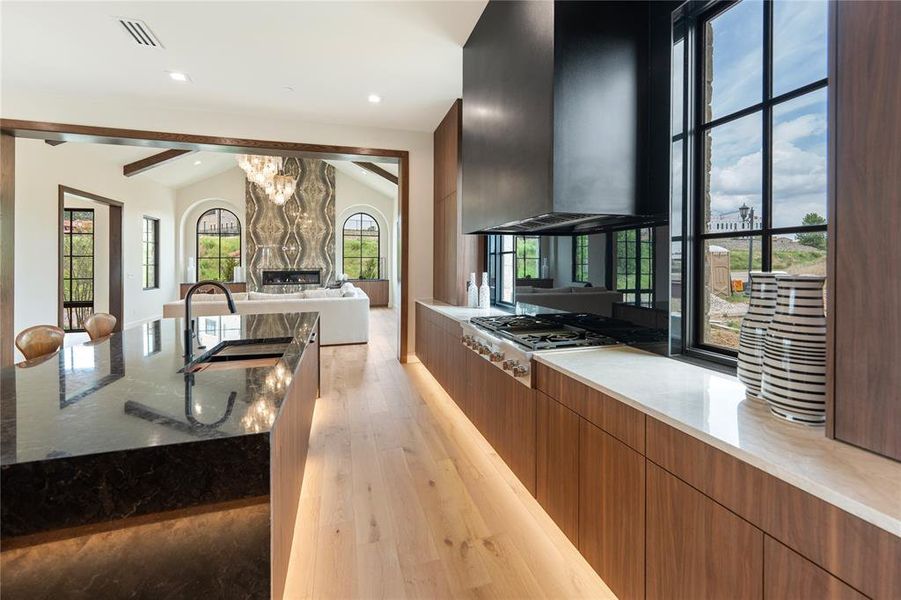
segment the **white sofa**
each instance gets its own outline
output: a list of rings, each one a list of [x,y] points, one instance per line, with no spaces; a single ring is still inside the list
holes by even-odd
[[[316,290],[286,294],[244,293],[232,294],[239,314],[258,314],[312,312],[320,312],[320,345],[333,345],[367,343],[369,338],[369,298],[361,289],[353,287],[353,295],[342,296],[339,290]],[[192,299],[192,316],[224,315],[229,313],[224,294],[195,294]],[[184,299],[164,304],[163,317],[184,317]]]

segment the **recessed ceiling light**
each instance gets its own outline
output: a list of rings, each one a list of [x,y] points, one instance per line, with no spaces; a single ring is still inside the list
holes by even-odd
[[[202,163],[202,161],[200,160],[195,160],[193,164],[196,166],[201,165]]]
[[[168,73],[170,78],[175,81],[182,82],[187,82],[191,80],[188,75],[184,73],[180,72],[170,71]]]
[[[382,99],[379,95],[372,93],[368,95],[368,101],[371,103],[375,104],[380,103]]]

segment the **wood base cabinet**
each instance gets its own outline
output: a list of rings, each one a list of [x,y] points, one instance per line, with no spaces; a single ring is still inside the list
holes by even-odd
[[[769,536],[765,536],[764,549],[764,600],[793,600],[806,599],[829,600],[865,600],[866,597],[826,571]]]
[[[648,600],[682,598],[686,599],[719,598],[758,600],[763,597],[763,532],[653,463],[647,462],[647,541],[646,590]]]
[[[578,546],[579,512],[579,450],[580,416],[541,392],[536,392],[537,410],[537,461],[536,498],[548,514],[573,543]]]
[[[579,439],[579,550],[614,593],[622,600],[643,599],[645,595],[645,458],[625,444],[585,420],[581,420]]]

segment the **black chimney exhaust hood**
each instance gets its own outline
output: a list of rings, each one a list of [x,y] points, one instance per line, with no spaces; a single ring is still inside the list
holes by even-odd
[[[601,2],[490,1],[464,47],[463,64],[462,199],[463,230],[468,233],[531,233],[567,235],[666,223],[669,210],[669,133],[670,15],[675,2]],[[660,133],[653,145],[648,131]]]

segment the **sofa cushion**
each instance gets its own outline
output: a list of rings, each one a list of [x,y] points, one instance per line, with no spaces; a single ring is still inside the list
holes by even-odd
[[[307,299],[328,298],[339,298],[343,296],[342,290],[338,289],[313,289],[305,292],[303,297]]]
[[[531,286],[516,286],[515,290],[517,294],[528,293],[533,293],[535,292],[535,288]]]
[[[571,289],[572,293],[598,293],[607,292],[606,288],[601,286],[587,287],[581,286],[583,287],[572,287]]]
[[[349,282],[347,282],[341,285],[340,290],[342,297],[350,297],[355,295],[355,288],[353,284]]]
[[[197,293],[192,296],[192,302],[226,302],[226,294],[219,294]],[[236,301],[248,299],[248,293],[244,292],[239,293],[233,293],[232,298]]]
[[[541,289],[539,293],[545,294],[552,293],[572,293],[572,287],[559,287],[557,288],[553,288]]]
[[[305,297],[303,292],[282,293],[249,292],[249,300],[257,300],[300,299]]]

